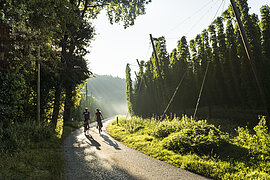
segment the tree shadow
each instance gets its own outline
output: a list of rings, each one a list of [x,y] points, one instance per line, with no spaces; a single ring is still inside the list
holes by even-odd
[[[121,149],[117,143],[116,141],[112,141],[109,136],[105,135],[106,134],[101,134],[101,137],[104,139],[105,143],[111,146],[112,146],[117,150],[121,150]]]
[[[90,146],[94,146],[99,150],[101,145],[90,135],[84,135],[89,140],[83,140],[83,142],[81,138],[77,138],[83,133],[83,129],[80,129],[71,134],[65,141],[63,146],[63,150],[65,161],[64,179],[70,180],[77,179],[85,180],[90,179],[95,179],[99,180],[104,179],[112,180],[123,179],[134,180],[139,179],[129,172],[108,159],[99,156],[96,150],[90,149],[88,145],[84,146],[86,141]]]
[[[86,137],[90,142],[91,143],[87,142],[87,143],[92,146],[95,146],[97,150],[100,150],[100,146],[101,146],[96,140],[95,141],[91,135],[85,135]]]

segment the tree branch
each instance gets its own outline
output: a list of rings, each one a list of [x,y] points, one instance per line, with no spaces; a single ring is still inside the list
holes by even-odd
[[[89,0],[85,0],[84,8],[82,13],[81,17],[84,17],[85,13],[88,8],[88,6]]]

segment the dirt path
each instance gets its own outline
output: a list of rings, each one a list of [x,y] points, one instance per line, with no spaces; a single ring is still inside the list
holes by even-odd
[[[65,179],[70,180],[76,179],[80,180],[87,179],[106,179],[110,180],[115,179],[125,179],[129,180],[134,179],[160,179],[165,180],[169,179],[186,180],[207,179],[203,177],[181,169],[143,154],[128,147],[118,142],[111,137],[104,130],[99,136],[97,129],[92,126],[96,125],[92,123],[90,131],[90,135],[85,136],[81,127],[66,138],[64,142],[63,148],[65,160]],[[112,119],[109,119],[104,124],[105,128]]]

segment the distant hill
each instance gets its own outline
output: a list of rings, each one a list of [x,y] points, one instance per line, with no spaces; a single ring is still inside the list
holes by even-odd
[[[100,108],[103,113],[106,117],[112,116],[118,114],[122,114],[124,115],[128,113],[126,98],[126,90],[125,79],[122,79],[118,77],[116,77],[105,75],[95,75],[97,76],[88,80],[87,79],[88,94],[93,96],[97,101],[99,104],[97,108]]]

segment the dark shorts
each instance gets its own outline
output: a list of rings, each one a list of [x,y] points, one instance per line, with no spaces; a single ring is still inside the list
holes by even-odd
[[[89,128],[88,125],[88,120],[84,120],[84,132]]]
[[[98,125],[101,127],[103,127],[103,125],[101,121],[102,120],[97,120]]]

